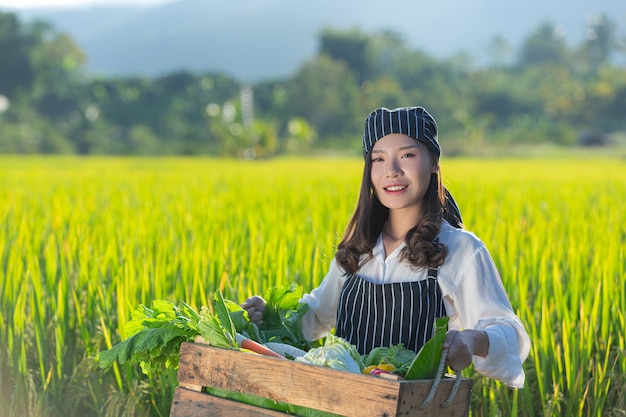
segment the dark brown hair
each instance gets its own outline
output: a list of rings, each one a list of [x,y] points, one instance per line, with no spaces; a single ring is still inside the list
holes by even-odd
[[[401,260],[408,262],[413,268],[438,267],[443,264],[447,255],[447,247],[437,240],[441,227],[442,219],[446,220],[455,227],[462,228],[461,219],[450,207],[449,194],[442,184],[440,173],[433,173],[423,200],[423,216],[416,225],[406,234],[406,244],[401,253]],[[335,255],[336,260],[340,266],[348,275],[357,273],[363,263],[367,262],[372,256],[372,250],[389,216],[388,208],[384,207],[375,194],[371,182],[371,158],[365,158],[363,174],[357,206]]]

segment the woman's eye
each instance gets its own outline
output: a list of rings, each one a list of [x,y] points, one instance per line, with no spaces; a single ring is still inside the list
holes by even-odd
[[[414,156],[414,154],[412,153],[409,153],[402,155],[401,159],[402,158],[410,158]]]
[[[374,158],[372,158],[372,162],[374,163],[375,162],[381,162],[382,160],[382,158],[378,157]]]

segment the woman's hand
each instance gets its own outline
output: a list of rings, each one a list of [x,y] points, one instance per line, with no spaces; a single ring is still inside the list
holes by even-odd
[[[448,351],[446,364],[455,371],[460,371],[466,368],[472,363],[472,359],[474,355],[484,357],[487,355],[489,348],[489,340],[486,332],[481,330],[468,329],[463,331],[452,330],[448,331],[442,347]]]
[[[262,317],[266,304],[265,300],[261,297],[255,295],[245,300],[241,305],[242,308],[247,311],[250,321],[251,321],[257,324],[262,324]]]

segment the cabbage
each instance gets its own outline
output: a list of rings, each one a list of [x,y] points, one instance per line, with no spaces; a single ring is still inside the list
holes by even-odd
[[[335,369],[356,373],[361,373],[364,366],[361,355],[357,352],[356,347],[342,338],[329,334],[326,338],[323,345],[319,347],[310,349],[305,355],[295,358],[295,361],[314,365],[323,366]]]

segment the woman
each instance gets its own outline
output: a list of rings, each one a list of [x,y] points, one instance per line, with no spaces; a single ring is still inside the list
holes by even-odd
[[[437,123],[422,106],[394,109],[378,108],[366,118],[363,139],[364,171],[358,204],[326,276],[318,288],[303,297],[310,309],[303,319],[303,333],[310,341],[322,337],[335,327],[336,334],[348,340],[362,355],[379,346],[388,346],[400,343],[417,352],[432,335],[436,318],[446,315],[450,317],[444,348],[448,348],[447,365],[454,370],[462,370],[473,362],[478,372],[517,388],[523,387],[525,379],[522,364],[529,352],[530,340],[522,324],[513,311],[492,258],[481,240],[462,228],[460,215],[454,201],[442,184],[439,160],[441,152],[437,137]],[[255,295],[242,304],[254,321],[261,321],[265,301]]]

